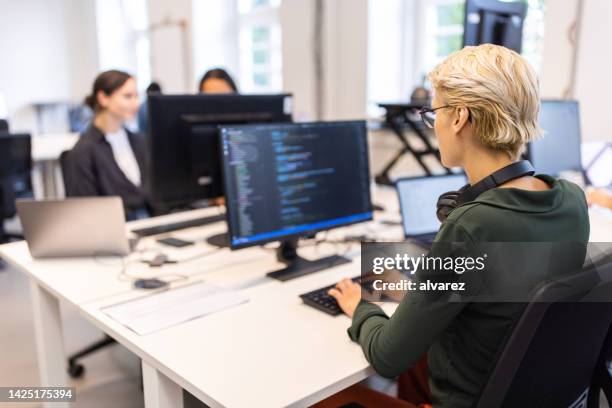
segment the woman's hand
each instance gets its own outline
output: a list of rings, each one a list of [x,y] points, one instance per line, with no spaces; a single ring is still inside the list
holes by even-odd
[[[345,278],[339,282],[336,286],[328,291],[328,294],[336,299],[342,311],[350,317],[352,317],[357,306],[361,298],[361,286],[347,278]]]
[[[595,204],[605,208],[609,208],[612,209],[612,192],[602,188],[600,189],[591,189],[587,190],[587,204],[591,205]]]

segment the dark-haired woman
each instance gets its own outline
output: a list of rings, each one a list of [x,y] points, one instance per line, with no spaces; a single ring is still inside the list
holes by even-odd
[[[91,95],[86,98],[86,104],[90,106],[95,113],[91,124],[74,147],[66,156],[63,164],[65,185],[67,196],[117,196],[122,197],[127,219],[142,218],[148,216],[148,202],[142,187],[146,181],[145,167],[145,142],[141,135],[135,134],[126,129],[125,123],[134,119],[138,113],[139,105],[136,83],[132,76],[122,71],[110,70],[102,73],[95,79]]]
[[[238,93],[238,89],[236,83],[228,73],[227,71],[221,68],[214,68],[206,72],[200,81],[199,86],[199,93],[206,93],[221,94],[226,93]]]

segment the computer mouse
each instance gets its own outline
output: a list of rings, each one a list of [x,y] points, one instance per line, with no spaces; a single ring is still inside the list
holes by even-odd
[[[162,288],[168,285],[168,283],[159,279],[155,278],[152,278],[148,279],[139,279],[137,280],[133,283],[134,287],[141,289],[155,289]]]
[[[385,209],[382,205],[378,204],[372,204],[372,207],[374,211],[385,211]]]

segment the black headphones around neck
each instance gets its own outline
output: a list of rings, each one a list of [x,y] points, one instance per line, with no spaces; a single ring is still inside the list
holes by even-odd
[[[521,160],[500,169],[473,185],[467,184],[457,191],[452,191],[444,193],[438,198],[436,214],[440,222],[444,222],[452,211],[457,207],[465,203],[473,201],[480,195],[486,191],[504,184],[509,181],[528,175],[534,175],[535,171],[530,162],[526,160]]]

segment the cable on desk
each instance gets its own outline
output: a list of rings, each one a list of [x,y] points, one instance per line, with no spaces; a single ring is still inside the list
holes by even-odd
[[[121,266],[117,279],[120,281],[127,282],[125,281],[132,282],[141,279],[149,279],[150,277],[137,276],[129,275],[127,272],[129,265],[143,262],[142,259],[127,261],[125,256],[117,256],[112,256],[118,258]],[[103,266],[117,266],[118,262],[111,263],[105,262],[100,259],[102,256],[106,257],[110,256],[107,254],[95,254],[91,257],[95,262]],[[175,273],[166,273],[155,276],[156,278],[173,277],[178,277],[178,279],[175,279],[169,282],[170,283],[181,280],[189,279],[189,276]],[[144,252],[142,251],[136,251],[132,253]]]
[[[124,257],[122,258],[122,267],[117,278],[119,281],[128,282],[133,282],[138,280],[151,279],[151,277],[137,276],[127,274],[128,267],[130,263],[136,263],[141,261],[126,262]],[[178,281],[184,280],[188,280],[190,276],[176,273],[165,273],[155,276],[156,279],[170,277],[177,277],[178,279],[171,280],[167,283],[172,283]]]

